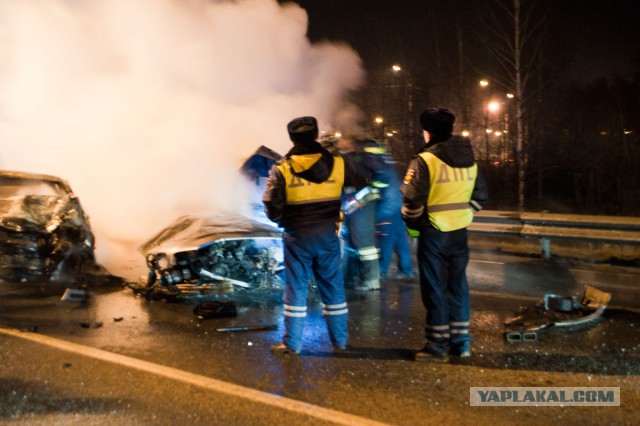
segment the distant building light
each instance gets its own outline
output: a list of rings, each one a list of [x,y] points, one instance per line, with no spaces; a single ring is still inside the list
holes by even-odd
[[[467,130],[463,130],[461,133],[462,136],[464,137],[468,137],[470,136],[470,132]]]
[[[602,136],[607,136],[608,134],[608,132],[606,131],[601,131],[598,133]]]
[[[400,66],[396,64],[395,63],[392,67],[392,71],[395,73],[397,73],[401,71],[402,71],[402,70],[401,66]]]
[[[394,135],[394,133],[392,132],[387,132],[386,135],[388,137],[393,137]]]
[[[489,134],[493,133],[493,130],[489,129],[487,129],[485,130],[487,134]]]
[[[495,136],[499,137],[500,135],[501,137],[502,133],[501,131],[498,131],[494,132]]]
[[[507,98],[512,99],[514,98],[514,94],[510,93],[507,93],[506,96]]]
[[[380,124],[384,122],[384,118],[381,116],[376,116],[374,119],[375,123]]]
[[[486,80],[480,80],[479,83],[480,86],[483,87],[483,88],[488,86],[489,84],[490,83]]]
[[[627,135],[629,135],[633,133],[631,130],[624,130],[624,134]]]
[[[334,136],[337,138],[338,138],[342,137],[342,133],[340,132],[335,132]]]

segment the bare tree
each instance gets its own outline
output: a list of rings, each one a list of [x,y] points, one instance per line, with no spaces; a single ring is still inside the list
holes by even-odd
[[[514,94],[513,102],[515,135],[515,151],[518,170],[518,208],[521,212],[525,206],[525,196],[526,174],[529,157],[529,148],[531,137],[529,130],[529,115],[528,106],[535,95],[534,91],[531,87],[532,80],[536,72],[535,61],[540,58],[539,53],[543,38],[541,29],[546,17],[539,17],[534,13],[533,0],[494,0],[494,9],[487,14],[488,19],[482,19],[482,31],[479,36],[491,56],[496,62],[497,68],[490,73],[494,82],[503,88],[506,92]]]

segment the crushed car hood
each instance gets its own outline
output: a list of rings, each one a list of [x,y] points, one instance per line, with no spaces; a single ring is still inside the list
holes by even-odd
[[[5,200],[0,200],[0,227],[13,231],[19,232],[24,231],[33,231],[46,233],[50,233],[60,222],[59,216],[66,211],[66,200],[60,197],[52,196],[26,196]]]
[[[270,225],[241,216],[226,214],[218,214],[204,217],[186,215],[180,217],[163,230],[139,248],[144,255],[162,252],[168,254],[190,250],[195,250],[205,245],[221,240],[246,238],[250,239],[263,238],[281,238],[282,230]]]

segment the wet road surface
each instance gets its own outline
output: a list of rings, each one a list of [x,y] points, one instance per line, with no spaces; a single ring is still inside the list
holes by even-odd
[[[229,295],[237,302],[238,317],[202,320],[192,313],[197,300],[170,303],[136,296],[129,288],[91,288],[89,302],[60,302],[61,288],[7,284],[0,286],[0,326],[7,330],[24,330],[25,334],[51,337],[60,341],[148,363],[151,367],[143,372],[125,363],[95,358],[40,342],[30,342],[11,334],[0,333],[0,346],[5,359],[0,385],[0,421],[41,421],[52,418],[64,423],[122,424],[121,420],[141,424],[277,424],[281,423],[330,424],[367,424],[368,420],[397,425],[438,424],[577,424],[632,424],[640,404],[640,312],[637,288],[640,271],[633,268],[551,263],[529,258],[476,254],[469,268],[472,296],[473,357],[469,361],[444,364],[425,364],[412,361],[413,352],[422,346],[424,313],[417,282],[386,281],[381,292],[349,294],[351,346],[347,352],[333,353],[316,293],[309,293],[310,310],[301,357],[271,355],[268,347],[282,337],[282,308],[278,294]],[[503,323],[523,306],[533,306],[547,291],[563,295],[581,294],[586,284],[613,293],[612,305],[596,323],[566,330],[551,329],[540,332],[536,342],[506,343]],[[469,407],[469,388],[473,386],[612,386],[621,388],[621,407]],[[162,367],[238,386],[333,411],[304,412],[237,395],[214,392],[215,384],[208,387],[161,374]],[[217,332],[222,327],[277,324],[277,331]]]

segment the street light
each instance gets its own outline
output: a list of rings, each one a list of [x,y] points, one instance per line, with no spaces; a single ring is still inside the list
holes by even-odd
[[[493,133],[493,131],[489,129],[489,113],[495,114],[500,110],[501,106],[500,102],[496,101],[491,101],[487,103],[485,113],[485,152],[486,160],[489,161],[489,134]]]
[[[492,101],[488,103],[487,107],[489,112],[494,113],[500,110],[500,103],[496,101]]]
[[[384,119],[382,116],[378,115],[374,117],[374,121],[375,125],[379,127],[379,136],[381,142],[384,138],[384,127],[381,125],[384,123]]]

